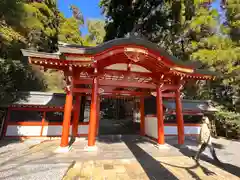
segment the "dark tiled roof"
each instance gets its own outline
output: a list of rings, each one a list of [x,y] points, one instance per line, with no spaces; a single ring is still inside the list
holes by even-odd
[[[99,53],[114,46],[116,46],[127,45],[132,44],[145,47],[146,48],[150,49],[155,52],[164,57],[172,61],[174,64],[182,66],[190,66],[194,67],[194,64],[196,63],[189,62],[185,62],[180,60],[166,52],[165,50],[156,45],[156,44],[142,38],[136,37],[132,36],[134,37],[126,38],[119,38],[108,41],[99,45],[95,47],[86,47],[75,45],[69,45],[59,46],[59,49],[61,53],[76,53],[93,55],[97,53]],[[76,49],[79,49],[79,52],[76,51]]]
[[[37,92],[23,92],[25,98],[22,99],[12,104],[13,105],[33,105],[37,106],[56,107],[63,107],[65,103],[65,94],[63,93],[57,93]],[[217,111],[217,109],[212,106],[210,101],[202,100],[191,100],[183,99],[182,101],[183,111]],[[173,100],[167,100],[163,101],[165,107],[169,110],[175,110],[176,108],[175,101]]]
[[[38,92],[25,92],[21,93],[24,94],[23,98],[13,103],[12,105],[34,105],[38,106],[55,107],[63,107],[65,103],[65,94],[58,93],[54,93]]]
[[[191,100],[183,99],[182,101],[182,105],[183,111],[199,111],[197,112],[206,111],[216,111],[218,110],[211,105],[211,101],[201,100]],[[163,101],[165,107],[169,110],[174,110],[176,109],[176,105],[174,100]]]
[[[145,48],[149,49],[159,56],[160,57],[164,57],[170,61],[173,64],[177,66],[188,67],[194,68],[194,73],[207,75],[214,76],[218,76],[222,74],[206,70],[202,70],[198,69],[199,65],[199,63],[198,62],[184,61],[180,60],[175,57],[171,55],[163,49],[156,45],[156,44],[144,39],[137,37],[131,37],[129,38],[119,38],[108,41],[99,45],[95,47],[88,47],[76,45],[71,45],[67,44],[59,46],[59,51],[60,52],[51,54],[52,53],[43,53],[35,52],[28,50],[22,50],[23,55],[26,56],[32,56],[42,58],[55,59],[64,60],[64,53],[92,55],[102,52],[115,46],[119,46],[134,45],[141,46]]]

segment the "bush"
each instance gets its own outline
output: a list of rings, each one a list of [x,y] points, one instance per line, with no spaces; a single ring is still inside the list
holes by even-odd
[[[240,137],[240,114],[235,112],[232,112],[224,110],[220,110],[220,111],[215,113],[213,118],[214,118],[216,126],[216,131],[218,136],[222,136],[228,138],[235,139],[239,139]]]

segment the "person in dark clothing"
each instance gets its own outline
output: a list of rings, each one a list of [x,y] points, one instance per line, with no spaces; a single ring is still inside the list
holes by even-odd
[[[203,122],[201,128],[200,134],[199,137],[199,141],[200,147],[197,153],[194,158],[197,162],[199,161],[201,153],[208,147],[209,147],[212,157],[213,155],[214,160],[216,160],[219,164],[220,162],[217,156],[216,157],[216,153],[213,145],[212,142],[211,132],[209,128],[210,123],[208,117],[204,116],[202,120]]]

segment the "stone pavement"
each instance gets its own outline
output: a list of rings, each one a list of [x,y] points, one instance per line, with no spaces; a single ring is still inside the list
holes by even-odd
[[[128,160],[124,159],[110,160],[105,160],[91,161],[79,162],[74,165],[68,172],[62,180],[83,180],[81,179],[103,180],[107,179],[114,180],[147,180],[149,179],[154,180],[165,179],[174,180],[178,179],[187,180],[201,179],[205,180],[209,179],[214,180],[236,180],[240,178],[231,174],[209,163],[201,162],[199,166],[191,159],[187,157],[181,156],[177,156],[173,158],[165,157],[153,158],[153,161],[140,162],[137,160]]]
[[[239,155],[236,151],[232,153],[240,145],[239,142],[233,143],[230,141],[221,139],[214,143],[223,149],[216,149],[220,159],[224,162],[223,167],[220,168],[215,165],[208,151],[201,157],[205,161],[200,161],[200,165],[198,165],[189,157],[195,154],[197,149],[195,141],[190,138],[186,138],[186,147],[179,147],[177,144],[176,138],[167,138],[168,147],[160,149],[156,148],[155,143],[147,139],[137,136],[126,136],[120,137],[114,136],[110,139],[110,135],[99,139],[97,144],[100,150],[91,154],[91,161],[86,158],[77,159],[77,160],[74,166],[70,168],[64,179],[111,179],[115,180],[120,179],[151,179],[155,180],[162,179],[181,179],[185,180],[190,179],[239,179],[240,173],[240,165],[236,166],[228,163],[228,160],[235,157],[236,161],[231,161],[231,163],[239,164]],[[84,144],[77,142],[73,145],[73,150],[74,154],[85,155],[86,152],[82,151],[83,147],[79,149],[77,148]],[[225,147],[228,147],[227,152]]]
[[[104,136],[97,139],[98,152],[87,152],[83,150],[87,143],[87,139],[79,139],[72,145],[72,149],[69,153],[63,154],[57,154],[53,151],[59,146],[60,140],[45,141],[39,144],[37,142],[19,143],[15,142],[8,145],[0,144],[0,179],[14,180],[23,179],[46,179],[59,180],[63,178],[68,179],[78,179],[79,175],[83,179],[100,179],[105,177],[109,179],[159,179],[190,179],[237,179],[240,175],[240,156],[238,152],[240,148],[240,143],[237,141],[230,141],[222,139],[216,140],[217,152],[219,159],[223,161],[223,167],[217,168],[214,164],[208,151],[201,157],[203,161],[200,162],[201,167],[196,167],[195,163],[189,156],[194,155],[196,150],[196,142],[189,138],[186,138],[186,148],[177,146],[176,138],[166,138],[167,148],[157,149],[156,144],[148,139],[133,135],[128,136]],[[207,169],[211,170],[208,173]],[[64,176],[67,171],[66,177]]]

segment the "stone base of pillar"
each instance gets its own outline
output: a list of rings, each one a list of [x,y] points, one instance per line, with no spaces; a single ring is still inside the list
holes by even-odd
[[[86,146],[85,148],[84,146],[84,151],[93,152],[98,150],[97,146]]]
[[[60,146],[53,152],[56,153],[66,153],[70,151],[71,150],[71,146],[62,147]]]
[[[165,144],[158,144],[154,146],[158,149],[170,149],[169,145]]]

